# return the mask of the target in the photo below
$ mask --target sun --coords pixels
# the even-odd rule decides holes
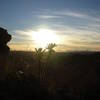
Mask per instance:
[[[59,41],[59,38],[55,31],[48,29],[40,29],[37,31],[33,32],[32,37],[34,41],[36,46],[39,47],[45,48],[49,43],[56,43],[56,45]]]

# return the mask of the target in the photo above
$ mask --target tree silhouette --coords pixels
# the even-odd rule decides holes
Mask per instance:
[[[6,29],[0,27],[0,81],[2,78],[3,80],[6,75],[8,64],[8,60],[10,52],[10,48],[8,47],[7,43],[10,42],[10,41],[12,37],[11,36]]]

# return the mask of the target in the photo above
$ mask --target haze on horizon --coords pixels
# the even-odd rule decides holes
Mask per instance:
[[[100,0],[8,0],[0,0],[0,27],[5,27],[8,31],[13,37],[12,41],[9,44],[12,50],[34,50],[35,47],[45,47],[48,43],[53,42],[54,44],[54,42],[58,45],[56,49],[58,51],[85,50],[89,50],[100,51]],[[40,35],[43,34],[45,35]]]

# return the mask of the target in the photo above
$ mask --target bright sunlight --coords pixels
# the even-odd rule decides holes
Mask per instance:
[[[56,43],[56,45],[59,41],[59,37],[56,33],[55,31],[47,29],[39,29],[38,31],[34,32],[33,31],[32,37],[37,47],[41,47],[44,48],[50,43]]]

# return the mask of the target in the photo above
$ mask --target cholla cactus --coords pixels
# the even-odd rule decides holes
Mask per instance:
[[[38,59],[39,60],[41,60],[44,54],[45,50],[44,48],[44,50],[41,48],[37,48],[39,49],[35,48],[35,52],[36,56]]]
[[[47,47],[48,51],[54,51],[54,49],[53,48],[57,46],[55,43],[50,43],[50,45],[49,43]]]
[[[57,45],[55,43],[52,43],[48,44],[48,45],[46,49],[48,50],[48,59],[49,59],[52,53],[56,51],[54,49]]]
[[[45,52],[45,48],[44,50],[41,48],[37,48],[39,49],[35,48],[35,52],[37,58],[38,64],[39,71],[38,69],[39,73],[39,77],[41,80],[41,71],[42,67],[41,69],[42,59]]]
[[[54,47],[58,46],[54,43],[50,43],[50,45],[49,43],[46,49],[48,50],[46,58],[46,65],[45,69],[46,67],[45,71],[46,69],[45,73],[48,74],[49,68],[50,64],[51,65],[50,61],[51,57],[55,51],[54,48]],[[48,79],[47,74],[46,76],[47,81]]]

